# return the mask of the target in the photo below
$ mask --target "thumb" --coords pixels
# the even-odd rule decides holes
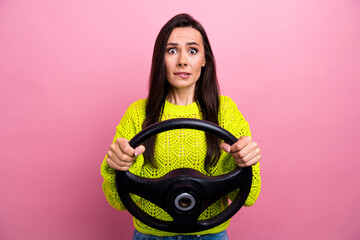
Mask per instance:
[[[224,142],[223,141],[220,145],[220,146],[225,152],[230,153],[231,150],[230,145]]]
[[[143,154],[144,150],[145,152],[145,147],[143,145],[139,145],[141,146],[136,147],[134,153],[135,157],[139,156],[139,155]]]

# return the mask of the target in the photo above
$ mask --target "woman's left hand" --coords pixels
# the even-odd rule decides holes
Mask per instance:
[[[260,152],[260,148],[258,147],[258,143],[254,141],[249,136],[246,136],[239,138],[239,140],[231,146],[225,142],[221,143],[220,147],[226,152],[231,154],[234,159],[235,163],[240,167],[247,167],[255,164],[260,161],[261,157]]]

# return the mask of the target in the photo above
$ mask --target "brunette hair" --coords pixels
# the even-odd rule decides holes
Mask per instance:
[[[166,78],[166,70],[164,57],[166,50],[167,41],[174,28],[183,27],[191,27],[199,31],[202,36],[204,46],[206,63],[205,67],[202,67],[200,77],[196,84],[195,91],[195,100],[200,108],[203,119],[214,123],[218,125],[219,94],[219,90],[216,72],[215,61],[211,47],[206,33],[201,24],[188,14],[180,14],[175,16],[166,23],[160,31],[157,37],[154,48],[149,83],[149,91],[147,99],[146,112],[146,117],[143,123],[143,128],[148,126],[161,120],[165,101],[170,85]],[[205,169],[210,172],[210,167],[216,165],[220,156],[221,151],[219,146],[220,140],[216,137],[206,133],[207,151],[205,161]],[[154,149],[156,138],[154,137],[144,143],[146,150],[144,153],[145,161],[156,167],[153,157]]]

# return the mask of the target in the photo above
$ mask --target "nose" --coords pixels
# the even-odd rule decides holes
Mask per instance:
[[[179,67],[185,67],[189,64],[187,62],[186,53],[185,55],[182,51],[179,55],[179,57],[177,65]]]

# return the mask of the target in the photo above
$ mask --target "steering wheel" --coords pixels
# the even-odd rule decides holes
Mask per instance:
[[[243,205],[250,191],[252,180],[252,166],[244,168],[238,168],[226,174],[210,177],[203,174],[193,169],[186,168],[176,169],[157,179],[143,178],[133,174],[129,171],[116,171],[116,185],[119,196],[127,210],[137,219],[149,226],[163,231],[181,233],[189,233],[201,231],[209,229],[221,224],[233,216]],[[195,129],[205,131],[218,137],[231,145],[235,143],[238,139],[226,130],[213,123],[197,119],[179,118],[158,122],[144,129],[132,138],[128,143],[134,148],[138,146],[147,139],[159,133],[170,130],[177,129]],[[203,220],[197,220],[204,210],[220,198],[239,188],[238,194],[229,206],[216,216]],[[172,217],[173,221],[164,221],[149,215],[142,210],[131,198],[130,193],[135,194],[151,202],[164,210]]]

